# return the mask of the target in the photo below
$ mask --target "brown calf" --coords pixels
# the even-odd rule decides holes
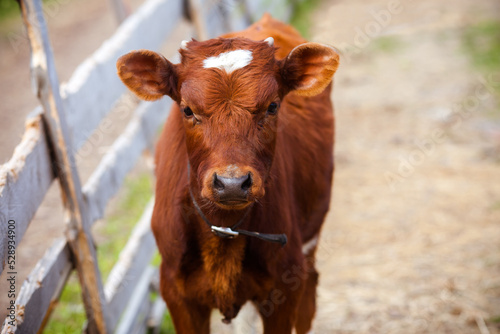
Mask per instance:
[[[307,43],[293,28],[266,16],[246,30],[203,42],[194,41],[184,42],[180,50],[181,64],[173,64],[157,53],[145,50],[135,51],[121,57],[117,63],[118,73],[123,82],[143,100],[156,100],[168,94],[175,102],[156,150],[156,199],[151,226],[161,255],[161,293],[167,304],[178,333],[209,333],[210,310],[218,308],[225,317],[223,321],[230,322],[247,301],[252,302],[260,312],[266,334],[290,334],[295,327],[297,334],[308,333],[315,313],[315,297],[318,274],[314,266],[316,244],[324,218],[329,206],[333,169],[334,116],[330,98],[332,77],[338,67],[339,57],[333,48],[315,43]]]

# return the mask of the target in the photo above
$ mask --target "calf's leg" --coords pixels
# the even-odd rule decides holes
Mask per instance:
[[[207,307],[195,304],[191,302],[183,300],[167,300],[168,311],[171,315],[174,325],[177,334],[210,334],[210,318],[211,310]]]
[[[175,282],[169,279],[169,275],[163,274],[160,277],[160,288],[162,296],[166,303],[174,325],[177,334],[210,334],[210,322],[211,308],[201,304],[194,300],[188,299],[181,295],[177,289]]]
[[[285,280],[276,286],[270,293],[268,299],[256,305],[263,320],[264,334],[291,334],[297,318],[298,305],[306,283],[298,277],[287,277],[290,281]],[[305,273],[301,273],[301,275],[308,275]],[[295,279],[292,282],[291,278]],[[288,282],[289,284],[283,283]]]
[[[296,331],[297,334],[306,334],[310,332],[316,309],[316,290],[319,276],[316,270],[312,268],[314,270],[309,272],[308,278],[305,284],[305,289],[299,304],[299,308],[297,318],[295,325]]]

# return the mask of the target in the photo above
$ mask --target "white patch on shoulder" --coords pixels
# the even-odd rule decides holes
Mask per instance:
[[[317,235],[305,243],[303,244],[302,249],[303,254],[308,254],[317,244],[318,240],[318,236]]]
[[[203,61],[204,68],[217,68],[222,69],[229,73],[246,66],[253,60],[252,51],[248,50],[235,50],[222,53],[217,56],[209,57]]]

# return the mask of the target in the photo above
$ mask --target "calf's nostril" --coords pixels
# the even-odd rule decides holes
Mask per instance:
[[[241,186],[242,190],[247,191],[249,190],[252,185],[253,182],[252,179],[250,172],[247,176],[246,180],[243,182]]]
[[[220,191],[224,190],[224,186],[223,182],[219,179],[218,178],[216,173],[214,173],[213,180],[213,185],[215,189]]]

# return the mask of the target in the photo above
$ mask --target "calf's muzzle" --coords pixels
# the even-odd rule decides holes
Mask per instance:
[[[250,189],[253,183],[251,174],[249,173],[243,176],[239,177],[225,177],[214,173],[213,178],[213,188],[218,197],[220,202],[230,204],[247,201],[249,189]]]

